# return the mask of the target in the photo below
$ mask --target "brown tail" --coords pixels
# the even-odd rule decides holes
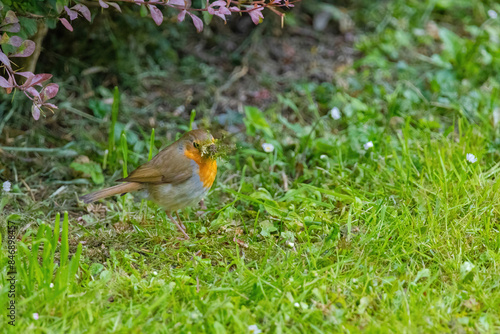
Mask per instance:
[[[84,201],[85,203],[89,203],[94,202],[100,199],[119,194],[122,194],[142,189],[143,187],[142,183],[132,182],[127,182],[122,184],[103,189],[80,197],[80,200]]]

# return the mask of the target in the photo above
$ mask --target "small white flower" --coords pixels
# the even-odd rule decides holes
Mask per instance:
[[[373,143],[372,141],[368,141],[370,142],[365,143],[363,147],[364,147],[365,150],[367,150],[373,147],[374,147]]]
[[[413,28],[413,34],[417,36],[424,36],[426,32],[425,31],[424,29],[415,28],[414,30]]]
[[[50,283],[49,287],[52,288],[54,287],[54,284],[52,283]]]
[[[12,191],[11,190],[11,182],[9,181],[5,181],[3,184],[3,191],[8,192]]]
[[[466,160],[471,163],[475,163],[477,160],[477,159],[474,154],[470,153],[467,153],[466,156]]]
[[[39,318],[39,314],[37,313],[33,313],[33,316],[34,320],[38,320]]]
[[[248,329],[250,333],[254,334],[258,334],[262,332],[258,327],[258,326],[254,324],[255,325],[252,325],[248,326]]]
[[[294,248],[294,243],[292,242],[287,242],[287,246],[291,248]]]
[[[269,153],[273,152],[274,148],[274,145],[273,145],[269,143],[263,143],[262,146],[263,150],[267,153]]]
[[[475,266],[471,263],[467,261],[466,261],[461,265],[460,269],[463,274],[466,274],[470,272]]]
[[[497,12],[491,9],[490,8],[487,13],[490,18],[492,19],[496,19],[498,16]]]
[[[159,274],[155,271],[154,270],[153,275],[157,276],[155,275],[157,275]]]
[[[328,156],[323,154],[323,155],[320,156],[320,159],[324,160],[328,159]]]
[[[339,120],[341,117],[341,113],[339,109],[340,108],[334,107],[330,110],[330,116],[335,120]]]
[[[298,308],[299,306],[300,308],[300,304],[297,302],[293,304],[295,305],[294,306]]]

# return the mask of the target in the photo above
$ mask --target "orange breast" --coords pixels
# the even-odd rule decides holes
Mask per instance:
[[[204,187],[209,189],[212,185],[215,179],[217,171],[217,165],[216,161],[211,159],[207,159],[207,161],[200,164],[199,165],[199,175]]]
[[[194,160],[198,164],[199,168],[199,176],[202,183],[205,188],[210,188],[214,182],[217,172],[217,165],[216,160],[208,158],[202,158],[199,153],[200,152],[187,150],[184,153],[187,158]]]

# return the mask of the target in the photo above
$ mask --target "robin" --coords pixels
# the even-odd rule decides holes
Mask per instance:
[[[171,212],[199,203],[208,192],[214,181],[217,171],[216,155],[217,151],[214,139],[206,130],[198,129],[186,133],[176,141],[159,152],[153,159],[134,170],[128,177],[117,180],[124,183],[82,196],[80,199],[86,203],[90,203],[110,196],[132,192],[145,189],[148,198],[163,208],[185,238],[190,239],[177,213],[178,222],[172,217]]]

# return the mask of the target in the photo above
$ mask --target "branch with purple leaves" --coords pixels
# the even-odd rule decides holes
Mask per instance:
[[[0,76],[0,87],[5,88],[9,95],[13,89],[18,89],[24,92],[27,97],[33,101],[32,114],[35,120],[39,119],[42,108],[46,108],[52,111],[58,107],[53,104],[46,102],[57,94],[59,87],[56,83],[47,84],[44,88],[42,84],[50,79],[53,75],[49,74],[36,74],[29,72],[15,72],[12,67],[9,57],[29,57],[35,51],[35,43],[29,39],[24,40],[18,36],[10,36],[5,32],[19,32],[20,28],[19,21],[14,12],[8,11],[0,26],[0,31],[4,32],[0,40],[0,45],[6,44],[15,48],[15,52],[6,54],[0,49],[0,64],[4,67],[7,74],[7,78]],[[24,84],[17,84],[16,76],[20,76],[25,78]],[[35,87],[43,87],[38,91]]]
[[[282,18],[284,17],[284,13],[278,11],[275,7],[294,7],[294,3],[301,0],[290,1],[292,0],[260,0],[248,1],[222,0],[217,0],[212,2],[206,0],[206,7],[199,9],[190,7],[192,4],[191,0],[148,0],[118,0],[110,1],[98,0],[101,7],[106,8],[112,6],[121,11],[120,7],[117,2],[133,3],[139,5],[146,5],[155,23],[159,26],[163,21],[163,14],[157,6],[166,6],[176,9],[180,11],[177,17],[178,22],[183,22],[187,13],[190,16],[197,31],[200,32],[203,30],[203,21],[192,12],[201,11],[206,11],[212,15],[218,16],[226,22],[226,17],[232,13],[248,13],[255,25],[259,24],[264,18],[262,12],[265,8],[269,9]],[[69,26],[65,25],[68,29],[73,30]]]
[[[9,94],[15,89],[22,91],[33,102],[32,111],[33,119],[38,120],[42,112],[47,109],[53,112],[58,107],[46,101],[56,96],[60,86],[54,83],[42,85],[51,78],[52,74],[36,74],[29,72],[20,72],[13,69],[9,58],[16,57],[28,57],[37,49],[34,42],[8,33],[17,33],[21,28],[17,17],[13,11],[8,10],[0,26],[0,31],[4,32],[0,39],[0,66],[4,67],[7,77],[0,76],[0,86]],[[121,13],[121,8],[118,2],[135,4],[141,6],[145,6],[149,11],[154,22],[159,26],[163,21],[163,13],[158,6],[166,6],[179,11],[177,18],[178,22],[184,21],[186,14],[190,16],[197,31],[201,32],[203,28],[203,21],[194,13],[198,11],[205,11],[220,18],[226,22],[226,17],[234,13],[247,13],[256,25],[262,22],[264,17],[262,11],[267,8],[281,17],[283,22],[284,14],[276,8],[281,7],[293,7],[295,2],[301,0],[252,0],[246,1],[224,0],[206,1],[206,8],[191,8],[191,0],[114,0],[110,1],[98,0],[99,5],[103,8],[113,7]],[[64,6],[60,9],[60,13],[56,16],[63,26],[68,30],[73,31],[72,21],[81,16],[91,23],[91,12],[83,3],[78,3],[72,7]],[[15,52],[6,52],[2,45],[9,45],[10,49],[14,48]],[[24,83],[20,84],[16,81],[16,76],[24,77]],[[27,16],[39,18],[44,18],[35,14]],[[61,17],[65,13],[67,17]],[[42,87],[39,91],[36,87]]]

